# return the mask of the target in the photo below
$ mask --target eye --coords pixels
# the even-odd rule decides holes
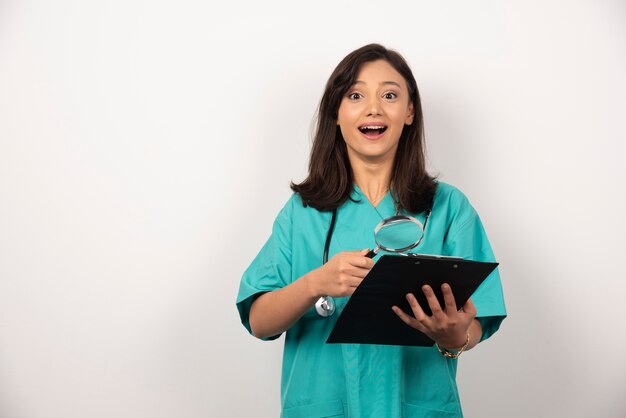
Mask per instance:
[[[362,96],[361,94],[356,92],[352,92],[347,95],[347,98],[351,100],[357,100],[361,98],[362,98]]]
[[[384,100],[385,99],[388,100],[392,100],[396,98],[397,98],[397,94],[393,92],[388,92],[383,95]]]

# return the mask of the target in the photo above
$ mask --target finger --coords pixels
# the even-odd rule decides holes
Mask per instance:
[[[367,249],[363,249],[351,251],[347,251],[346,253],[352,254],[354,255],[363,256],[369,252],[370,250],[366,248]]]
[[[477,313],[477,310],[473,302],[470,297],[463,306],[462,309],[465,313],[473,317],[475,317]]]
[[[352,257],[348,260],[351,265],[358,267],[370,269],[373,267],[374,263],[372,259],[364,256],[358,255],[360,256]]]
[[[339,265],[337,269],[339,273],[350,274],[356,274],[365,275],[370,271],[371,267],[367,262],[362,260],[369,260],[360,256],[359,258],[344,260],[344,262]]]
[[[393,311],[404,323],[413,328],[419,331],[424,332],[425,328],[420,322],[415,319],[396,306],[392,306]]]
[[[353,295],[362,280],[358,279],[359,280],[349,280],[345,281],[341,287],[340,294],[340,296],[349,296]]]
[[[373,267],[373,263],[371,259],[364,257],[354,255],[350,255],[343,260],[340,264],[340,269],[346,269],[355,267],[358,268],[363,268],[369,270]]]
[[[426,325],[430,323],[430,317],[425,313],[415,297],[412,293],[406,294],[406,298],[417,321]]]
[[[455,313],[458,311],[456,305],[455,299],[451,289],[450,284],[444,283],[441,287],[443,294],[446,314],[450,315]]]
[[[346,284],[351,287],[355,288],[359,286],[363,280],[362,278],[358,277],[350,277],[346,280]]]
[[[361,278],[363,278],[368,274],[370,270],[369,269],[354,267],[353,268],[347,269],[343,272],[347,275]]]
[[[427,301],[432,313],[432,316],[437,318],[439,320],[446,316],[445,315],[437,298],[432,288],[425,284],[422,288],[423,293],[426,297]]]

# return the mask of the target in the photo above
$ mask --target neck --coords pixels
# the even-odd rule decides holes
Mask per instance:
[[[393,161],[375,162],[368,162],[360,160],[354,161],[351,158],[351,163],[354,181],[356,184],[373,206],[377,206],[383,198],[389,189],[390,185]]]

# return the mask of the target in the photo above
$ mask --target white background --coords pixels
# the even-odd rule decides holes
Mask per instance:
[[[278,416],[282,340],[266,344],[249,336],[239,322],[234,303],[241,274],[267,239],[274,217],[290,194],[288,183],[306,175],[312,119],[328,75],[343,56],[368,42],[378,42],[401,51],[413,68],[423,99],[430,168],[443,180],[461,188],[480,213],[499,261],[509,315],[498,334],[461,358],[458,380],[466,417],[626,417],[625,295],[626,175],[626,4],[622,1],[398,1],[232,2],[141,0],[81,1],[3,0],[0,4],[0,418],[180,418]]]

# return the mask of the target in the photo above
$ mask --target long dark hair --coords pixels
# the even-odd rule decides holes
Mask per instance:
[[[384,60],[403,76],[407,84],[410,100],[414,107],[414,120],[412,124],[404,126],[394,160],[390,188],[398,206],[410,212],[419,213],[430,207],[436,188],[435,180],[427,172],[425,166],[423,116],[417,84],[410,68],[404,58],[398,53],[377,44],[369,44],[350,53],[339,63],[328,80],[317,113],[317,123],[310,157],[308,177],[301,183],[291,183],[291,189],[295,192],[299,193],[304,204],[324,211],[336,209],[349,198],[353,188],[353,175],[349,161],[345,142],[337,125],[338,111],[342,98],[356,81],[361,68],[366,63],[379,60]]]

